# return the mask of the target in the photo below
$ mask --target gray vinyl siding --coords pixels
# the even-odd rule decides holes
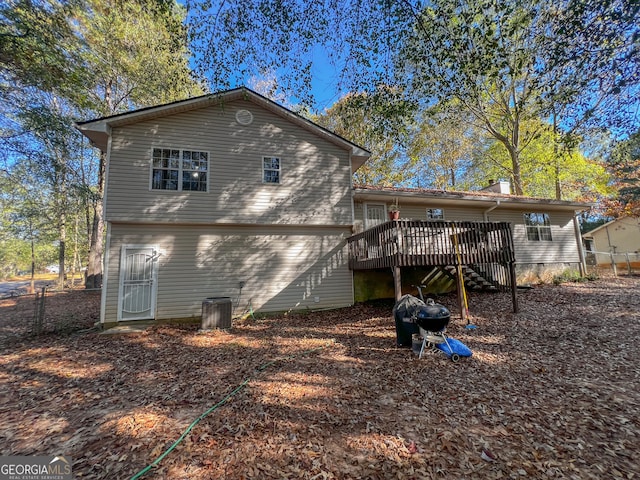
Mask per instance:
[[[106,217],[108,221],[151,221],[193,223],[214,223],[348,225],[352,224],[351,195],[351,169],[349,152],[269,111],[247,100],[239,100],[219,106],[213,106],[146,121],[113,129],[106,201]],[[154,147],[185,149],[209,152],[209,192],[187,192],[150,190],[151,156]],[[275,156],[281,158],[281,184],[263,184],[262,156]],[[253,112],[253,123],[244,127],[236,122],[235,114],[240,108]]]
[[[451,221],[483,221],[483,209],[478,209],[466,207],[456,207],[433,204],[434,205],[408,205],[401,208],[401,218],[408,218],[418,220],[427,220],[427,209],[442,209],[444,214],[444,220]]]
[[[137,225],[111,224],[108,258],[108,283],[105,291],[106,299],[105,322],[114,322],[117,318],[120,255],[122,245],[158,245],[161,254],[158,262],[156,319],[200,317],[203,298],[215,296],[229,296],[237,306],[240,280],[245,282],[236,313],[247,311],[250,305],[255,311],[265,312],[298,309],[348,306],[353,303],[352,273],[348,268],[345,240],[351,232],[348,228],[296,227],[220,226]]]
[[[427,205],[400,204],[400,218],[416,220],[427,220],[427,209],[432,209],[439,208],[443,209],[445,220],[456,221],[483,221],[483,209],[479,208],[459,207],[453,207],[449,205],[445,206],[436,203]],[[355,221],[364,221],[364,203],[379,204],[386,203],[383,201],[372,201],[370,202],[356,202],[354,211]],[[393,202],[388,200],[386,204],[387,209]]]
[[[512,223],[514,244],[516,255],[516,263],[523,264],[577,263],[580,261],[573,223],[573,212],[544,210],[544,206],[535,206],[525,210],[494,210],[489,215],[489,221],[511,222]],[[551,226],[552,241],[531,241],[527,239],[524,217],[524,213],[548,213]]]
[[[573,223],[573,211],[545,210],[544,205],[515,210],[508,210],[504,208],[493,209],[487,216],[488,221],[508,222],[512,224],[516,262],[520,264],[576,263],[580,261]],[[443,208],[445,220],[454,221],[484,221],[484,214],[485,208],[453,207],[449,205],[443,205],[435,203],[426,205],[400,204],[400,218],[419,220],[426,220],[426,208]],[[524,214],[532,212],[545,213],[549,214],[551,225],[552,241],[528,241],[524,221]],[[363,222],[363,203],[357,202],[355,206],[355,216],[356,222]],[[392,204],[391,199],[386,206]],[[371,203],[384,203],[380,201]]]

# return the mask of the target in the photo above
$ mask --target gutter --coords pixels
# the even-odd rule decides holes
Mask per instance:
[[[500,200],[496,200],[496,204],[483,211],[483,218],[486,223],[488,220],[488,213],[489,213],[494,210],[500,206],[501,202]]]
[[[510,205],[523,206],[542,205],[548,208],[558,208],[564,210],[570,209],[573,210],[580,208],[591,207],[592,204],[580,203],[547,199],[524,197],[518,197],[511,195],[499,195],[480,194],[477,192],[465,192],[434,190],[424,190],[392,188],[393,187],[368,188],[357,185],[353,188],[354,194],[354,198],[359,199],[368,200],[372,198],[392,198],[396,197],[402,200],[416,200],[448,202],[461,202],[459,201],[471,202],[477,205],[478,202],[489,203],[493,204],[499,200],[502,206]]]

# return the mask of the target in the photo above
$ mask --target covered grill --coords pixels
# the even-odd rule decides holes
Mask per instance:
[[[417,313],[425,304],[422,300],[407,294],[402,297],[394,306],[393,313],[396,329],[397,347],[412,347],[412,335],[419,333],[418,326],[416,323]]]
[[[419,333],[425,336],[425,332],[420,332],[420,328],[430,334],[441,334],[448,325],[450,317],[450,313],[448,309],[442,305],[435,303],[433,299],[427,299],[426,303],[420,299],[410,295],[404,295],[395,305],[393,311],[396,326],[397,344],[398,347],[412,347],[412,335]]]
[[[427,299],[426,304],[425,304],[419,308],[416,314],[416,322],[420,328],[427,331],[436,333],[444,331],[448,324],[450,319],[450,313],[447,308],[440,304],[436,304],[433,299]]]
[[[419,356],[422,357],[425,347],[437,350],[441,350],[450,356],[451,360],[455,362],[459,360],[461,354],[454,352],[449,340],[444,332],[450,320],[450,313],[448,309],[440,304],[436,304],[433,299],[427,299],[425,306],[420,309],[417,313],[416,322],[419,327],[423,340]],[[461,343],[456,340],[451,339],[456,342]]]
[[[445,332],[450,320],[450,312],[445,306],[435,303],[433,299],[427,299],[426,303],[419,299],[410,295],[404,295],[395,305],[393,311],[396,324],[397,343],[398,347],[412,347],[412,335],[419,332],[422,337],[422,345],[419,352],[421,358],[426,347],[436,351],[441,350],[450,357],[452,361],[457,362],[461,355],[470,357],[471,353],[465,345],[454,339],[449,340]],[[456,348],[456,352],[452,347],[452,343]]]

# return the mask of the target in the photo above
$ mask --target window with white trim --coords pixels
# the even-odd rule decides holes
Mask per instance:
[[[152,161],[151,190],[196,191],[207,192],[208,186],[209,152],[166,148],[153,148]]]
[[[444,210],[440,208],[428,208],[426,211],[426,216],[427,220],[444,220]]]
[[[263,157],[263,163],[262,161],[263,171],[263,183],[279,184],[281,177],[281,161],[279,157]]]
[[[525,213],[524,216],[525,227],[526,225],[527,239],[530,241],[552,241],[551,228],[549,216],[547,213]]]

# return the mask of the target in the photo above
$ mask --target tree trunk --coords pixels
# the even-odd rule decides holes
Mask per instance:
[[[65,265],[66,231],[66,215],[63,213],[61,216],[59,226],[59,270],[57,283],[60,290],[64,288]]]
[[[103,197],[105,181],[105,171],[106,155],[103,151],[100,156],[97,191],[94,206],[94,211],[91,235],[87,273],[85,284],[85,288],[100,288],[102,285],[102,280],[103,274],[102,261],[104,246],[104,229],[103,206]]]
[[[558,136],[557,117],[554,110],[553,117],[553,129],[554,151],[554,160],[555,190],[555,194],[556,200],[562,200],[562,194],[560,180],[560,164],[558,144]]]
[[[30,222],[30,226],[31,248],[31,273],[29,293],[35,293],[35,242],[32,228],[31,227],[31,220]]]
[[[102,288],[103,266],[102,262],[104,250],[104,233],[103,202],[105,185],[106,161],[106,153],[101,151],[99,163],[97,188],[96,197],[94,205],[93,218],[87,273],[85,284],[85,288]],[[107,109],[107,115],[114,114],[114,108],[112,92],[113,83],[110,79],[105,86],[104,103]]]
[[[511,158],[512,165],[513,181],[513,186],[515,195],[523,195],[523,190],[521,174],[521,168],[519,160],[519,155],[516,149],[507,147]]]
[[[556,153],[555,162],[555,199],[558,200],[562,200],[562,193],[560,179],[560,171],[559,160]]]
[[[71,275],[70,282],[72,290],[75,286],[75,282],[76,272],[78,268],[79,264],[79,254],[78,241],[79,219],[79,214],[77,211],[74,217],[74,222],[73,245],[73,258],[71,268]]]
[[[98,200],[94,207],[94,215],[92,227],[87,273],[85,284],[85,288],[100,288],[102,285],[102,258],[104,246],[103,241],[104,231],[103,210],[102,201]]]
[[[68,180],[68,167],[67,162],[69,155],[65,146],[57,154],[54,170],[54,179],[55,183],[54,190],[54,195],[58,220],[59,248],[58,255],[59,253],[59,269],[57,283],[60,290],[64,289],[66,242],[66,224],[68,208],[68,196],[67,192]],[[57,99],[53,98],[54,112],[59,112],[60,110]]]

